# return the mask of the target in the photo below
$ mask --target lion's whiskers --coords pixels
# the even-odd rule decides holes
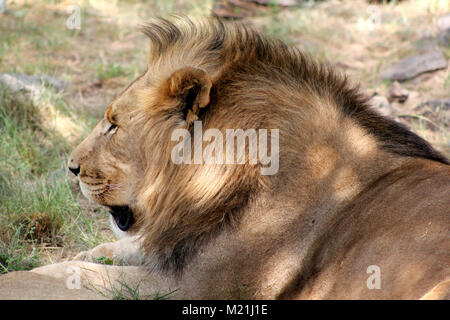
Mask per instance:
[[[123,188],[125,185],[125,183],[119,183],[115,184],[106,184],[106,187],[110,190],[117,190]]]

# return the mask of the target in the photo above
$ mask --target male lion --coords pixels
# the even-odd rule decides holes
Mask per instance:
[[[399,124],[380,115],[369,107],[367,98],[328,66],[313,61],[297,50],[270,39],[246,26],[213,20],[194,22],[186,18],[177,18],[172,22],[159,18],[141,28],[152,42],[147,71],[133,82],[108,106],[104,118],[70,156],[69,168],[78,177],[82,191],[89,199],[110,208],[113,225],[120,233],[134,237],[102,245],[76,258],[89,261],[102,255],[124,259],[136,266],[105,266],[85,261],[71,261],[42,267],[29,272],[10,273],[0,279],[0,297],[8,298],[83,298],[95,296],[95,288],[110,289],[120,282],[139,283],[142,294],[175,292],[172,298],[329,299],[386,299],[449,298],[449,250],[450,166],[445,158],[425,141]],[[179,142],[172,139],[174,129],[185,129],[192,134],[197,120],[201,122],[203,130],[216,129],[225,135],[227,129],[279,129],[278,155],[274,144],[267,147],[279,157],[279,171],[265,176],[260,170],[267,164],[249,162],[251,147],[245,148],[245,164],[195,163],[173,163],[173,149]],[[80,272],[83,286],[78,290],[70,290],[66,284],[71,269]],[[139,266],[140,251],[145,263]]]

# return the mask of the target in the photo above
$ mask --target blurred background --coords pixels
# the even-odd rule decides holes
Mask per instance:
[[[138,33],[137,26],[151,16],[175,14],[194,16],[218,16],[242,21],[273,37],[278,37],[320,59],[329,61],[361,86],[372,99],[373,107],[405,124],[450,157],[450,76],[448,64],[450,53],[450,0],[415,0],[393,1],[343,0],[302,1],[298,0],[83,0],[0,0],[0,274],[16,270],[25,270],[44,264],[56,262],[72,257],[77,253],[114,238],[109,230],[106,211],[82,198],[75,180],[67,173],[66,162],[69,153],[93,127],[102,116],[108,102],[132,80],[145,70],[149,45],[144,35]],[[106,258],[97,262],[112,263]]]

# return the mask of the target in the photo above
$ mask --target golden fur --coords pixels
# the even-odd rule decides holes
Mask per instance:
[[[147,71],[111,102],[102,121],[71,155],[68,166],[78,174],[84,194],[98,203],[132,214],[133,222],[127,233],[135,235],[141,241],[148,274],[156,280],[146,290],[170,290],[177,286],[181,298],[238,298],[243,288],[246,298],[419,298],[448,277],[449,246],[448,242],[450,169],[447,160],[422,139],[393,121],[381,116],[370,108],[365,96],[327,65],[316,63],[300,52],[276,40],[271,40],[246,26],[213,20],[195,22],[186,18],[175,18],[173,22],[159,18],[141,28],[151,41],[151,52]],[[176,143],[170,139],[173,129],[184,128],[192,131],[193,120],[202,120],[203,130],[214,127],[224,133],[227,128],[280,129],[280,168],[276,175],[262,176],[259,164],[229,165],[176,165],[171,160],[171,151]],[[382,273],[383,290],[368,290],[366,268],[371,265],[379,265]]]

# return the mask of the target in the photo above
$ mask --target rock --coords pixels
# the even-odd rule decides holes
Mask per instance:
[[[67,82],[61,79],[54,77],[50,76],[43,74],[45,75],[37,75],[35,76],[38,81],[47,86],[49,86],[59,91],[67,87]]]
[[[431,39],[433,38],[433,34],[431,29],[429,28],[425,28],[427,29],[422,30],[421,35],[422,40]]]
[[[0,14],[1,14],[5,13],[7,8],[6,7],[6,0],[0,0]]]
[[[446,111],[450,111],[450,98],[446,99],[440,100],[429,100],[418,106],[419,107],[426,106],[430,107],[434,110],[441,108],[445,110]]]
[[[400,103],[404,103],[408,98],[409,94],[409,92],[400,85],[399,82],[395,81],[389,90],[388,95],[388,101],[391,102],[395,101]]]
[[[17,93],[23,91],[29,93],[34,97],[38,97],[41,95],[40,84],[35,81],[33,81],[28,78],[29,76],[18,74],[13,74],[5,73],[0,75],[0,84],[8,89],[13,93]]]
[[[383,96],[376,94],[375,94],[369,101],[372,107],[379,111],[382,115],[387,116],[393,116],[393,111],[387,98]]]
[[[421,54],[413,56],[408,57],[400,61],[395,64],[390,66],[381,73],[381,77],[385,79],[401,81],[407,80],[415,77],[420,74],[437,70],[446,68],[448,64],[447,60],[439,49],[435,48],[431,48]]]
[[[62,89],[68,84],[66,82],[60,79],[46,75],[30,75],[20,74],[4,73],[0,75],[0,84],[9,89],[12,93],[17,93],[21,91],[29,93],[33,97],[38,98],[41,96],[41,92],[42,86],[48,86],[60,91]]]
[[[449,28],[445,30],[444,30],[439,33],[437,37],[439,44],[441,44],[443,46],[450,46],[450,28]]]
[[[450,29],[450,13],[448,13],[442,16],[437,19],[437,24],[438,28],[442,31],[449,29]]]

